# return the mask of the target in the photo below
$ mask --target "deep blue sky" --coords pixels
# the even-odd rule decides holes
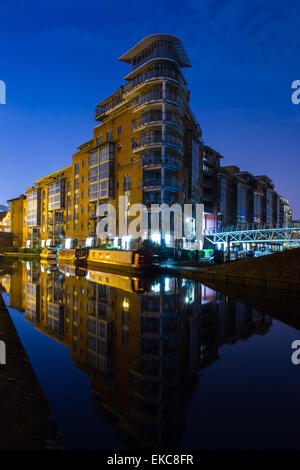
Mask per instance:
[[[1,26],[0,33],[0,80],[5,80],[7,87],[7,105],[0,105],[0,139],[1,171],[0,202],[20,194],[37,179],[71,163],[71,157],[77,146],[92,137],[94,106],[117,89],[128,71],[128,65],[117,61],[118,57],[145,36],[154,33],[169,33],[181,38],[191,60],[192,68],[185,71],[191,93],[191,106],[202,128],[205,141],[224,155],[224,164],[235,164],[256,174],[267,174],[274,180],[277,190],[289,199],[294,210],[294,217],[300,218],[299,178],[300,106],[291,103],[291,82],[300,78],[300,0],[240,0],[144,1],[45,0],[1,1],[0,7]]]

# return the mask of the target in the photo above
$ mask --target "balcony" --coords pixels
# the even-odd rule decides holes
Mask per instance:
[[[132,128],[132,132],[138,132],[144,129],[155,126],[162,126],[164,123],[168,127],[175,128],[181,134],[185,131],[181,120],[176,114],[168,111],[164,117],[162,112],[158,110],[155,111],[150,112],[142,116],[136,123]]]
[[[138,142],[132,143],[132,153],[139,153],[143,150],[149,148],[160,147],[164,145],[173,149],[177,151],[181,154],[183,154],[183,144],[180,138],[171,134],[166,134],[164,141],[161,134],[153,136],[144,137]]]
[[[176,178],[172,178],[166,177],[164,182],[163,184],[161,178],[144,178],[142,186],[144,190],[153,190],[155,189],[173,191],[171,192],[176,192],[180,190],[181,186],[179,182]]]
[[[163,97],[162,92],[163,91],[155,91],[157,92],[152,92],[142,95],[139,96],[132,101],[132,111],[135,112],[139,110],[142,107],[148,104],[155,102],[161,102]]]
[[[109,101],[101,106],[98,106],[95,111],[94,116],[94,117],[96,121],[100,121],[108,114],[114,110],[118,108],[124,103],[124,99],[122,98],[121,94],[118,93],[117,95],[112,97]]]
[[[174,157],[170,157],[167,155],[164,160],[160,157],[153,157],[145,155],[143,157],[142,155],[143,167],[145,169],[159,167],[164,167],[178,171],[179,170],[181,170],[182,166],[182,161]]]
[[[138,75],[131,81],[123,87],[123,96],[126,96],[135,91],[156,80],[162,80],[169,79],[177,85],[181,87],[186,95],[189,93],[185,85],[184,81],[182,77],[176,70],[163,68],[159,66],[154,68],[148,69],[142,72]]]
[[[144,149],[154,147],[159,147],[163,145],[162,135],[160,133],[159,135],[146,137],[142,138],[139,142],[135,142],[132,146],[132,151],[133,153],[137,153]]]

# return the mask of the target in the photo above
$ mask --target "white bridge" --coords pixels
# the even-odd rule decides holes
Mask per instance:
[[[291,227],[271,228],[249,229],[243,229],[245,230],[230,228],[228,227],[222,231],[221,229],[207,230],[204,235],[204,238],[213,244],[224,243],[277,243],[300,244],[300,227]]]

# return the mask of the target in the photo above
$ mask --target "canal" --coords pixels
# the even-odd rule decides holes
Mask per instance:
[[[33,262],[16,262],[0,278],[0,288],[15,326],[50,406],[67,448],[76,449],[101,449],[174,448],[178,449],[275,448],[299,448],[300,394],[300,368],[291,363],[291,343],[300,337],[299,330],[195,281],[172,277],[159,277],[155,279],[142,279],[63,266],[59,268]]]

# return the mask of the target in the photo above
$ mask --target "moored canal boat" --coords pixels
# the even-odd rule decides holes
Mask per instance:
[[[95,249],[89,249],[87,261],[89,266],[105,266],[120,270],[138,270],[142,271],[149,270],[154,270],[159,267],[157,261],[156,256],[150,251],[142,249],[131,250]]]
[[[57,255],[57,250],[55,247],[49,246],[51,247],[47,247],[43,248],[43,249],[40,256],[41,260],[47,260],[45,261],[54,260],[55,262]]]
[[[94,267],[99,266],[106,267],[110,269],[125,270],[138,270],[143,271],[148,270],[152,270],[159,267],[156,259],[156,255],[150,251],[142,249],[132,250],[86,248],[65,249],[60,249],[58,257],[58,263],[63,264],[90,265]]]
[[[60,249],[58,256],[58,263],[67,262],[67,263],[76,264],[84,264],[87,262],[88,254],[88,248],[84,248],[64,249]]]

